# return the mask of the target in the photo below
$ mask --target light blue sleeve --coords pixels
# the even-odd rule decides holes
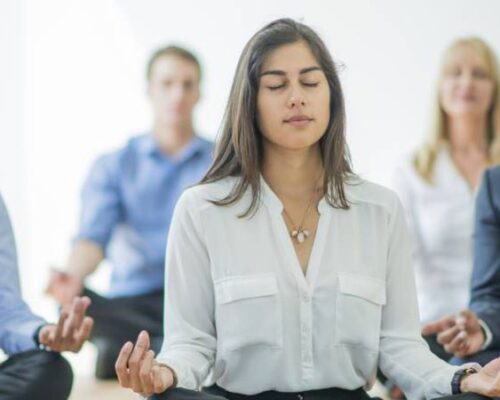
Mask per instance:
[[[100,246],[104,252],[111,238],[114,229],[122,218],[121,194],[119,186],[119,153],[105,155],[100,158],[94,163],[83,187],[81,199],[82,204],[79,229],[76,240],[89,240],[94,242]]]
[[[37,328],[45,323],[45,321],[33,314],[21,297],[15,241],[8,213],[2,198],[0,194],[0,347],[6,354],[10,355],[32,349],[36,347],[33,336]]]

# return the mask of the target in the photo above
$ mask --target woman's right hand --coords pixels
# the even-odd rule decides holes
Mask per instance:
[[[150,340],[147,331],[142,331],[139,335],[135,345],[131,342],[125,343],[120,352],[115,364],[115,368],[120,385],[126,388],[130,388],[135,392],[145,396],[162,393],[174,385],[174,373],[170,368],[157,362],[154,358],[155,354],[150,348]]]

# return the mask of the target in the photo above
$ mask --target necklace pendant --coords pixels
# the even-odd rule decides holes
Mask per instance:
[[[292,238],[296,239],[296,241],[300,244],[301,244],[307,239],[309,235],[309,231],[307,229],[303,229],[299,228],[291,231],[290,234]]]
[[[305,236],[303,231],[300,231],[297,235],[297,240],[299,243],[303,243],[304,242],[306,237]]]

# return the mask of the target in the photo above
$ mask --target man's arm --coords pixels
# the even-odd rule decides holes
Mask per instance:
[[[8,213],[2,198],[0,195],[0,347],[9,355],[35,348],[36,344],[33,337],[35,331],[46,322],[43,319],[33,314],[21,297],[15,241]]]
[[[66,307],[71,304],[74,298],[82,293],[83,289],[83,283],[85,278],[94,272],[100,263],[104,258],[104,254],[102,248],[97,244],[89,240],[78,240],[74,245],[69,256],[66,269],[66,271],[52,270],[50,279],[46,290],[50,295],[56,299],[58,303]]]
[[[68,306],[74,297],[82,293],[84,279],[95,271],[99,264],[105,257],[105,250],[112,236],[115,227],[122,218],[122,205],[119,181],[120,172],[119,159],[119,152],[99,158],[94,165],[84,185],[82,192],[82,206],[79,230],[64,271],[53,271],[47,290],[61,305]]]
[[[74,299],[68,311],[61,314],[57,324],[49,324],[41,318],[33,314],[21,297],[15,241],[8,213],[3,200],[0,195],[0,347],[9,355],[33,349],[40,345],[48,347],[54,351],[79,351],[83,344],[88,338],[93,326],[93,320],[85,315],[87,309],[90,304],[90,299],[85,297]]]
[[[91,240],[79,240],[74,244],[67,262],[67,272],[82,280],[84,279],[95,271],[97,267],[104,258],[104,253],[102,247]]]
[[[471,299],[470,308],[488,327],[492,334],[492,341],[489,347],[500,347],[500,321],[498,317],[500,313],[500,166],[485,171],[476,202],[474,249],[474,266],[471,285]]]

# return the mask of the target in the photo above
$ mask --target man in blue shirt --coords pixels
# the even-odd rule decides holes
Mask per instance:
[[[75,298],[67,311],[62,313],[57,324],[50,324],[32,313],[21,297],[15,242],[7,210],[0,195],[0,348],[8,355],[8,359],[0,364],[0,399],[62,400],[68,398],[72,384],[72,371],[66,360],[59,355],[61,351],[78,351],[90,334],[93,322],[91,318],[85,316],[85,312],[90,303],[89,298]],[[40,345],[53,351],[40,350]]]
[[[155,52],[148,63],[147,72],[148,94],[151,101],[154,119],[151,132],[133,138],[121,149],[101,157],[95,163],[83,188],[80,228],[64,272],[54,272],[47,291],[64,307],[74,297],[83,293],[93,300],[88,313],[96,320],[92,340],[98,346],[98,359],[96,367],[96,376],[103,379],[115,377],[114,364],[122,344],[135,338],[143,328],[152,334],[153,348],[159,350],[162,340],[164,265],[166,240],[175,204],[184,189],[200,180],[212,161],[212,143],[194,135],[192,116],[194,107],[198,101],[201,72],[200,64],[193,54],[179,47],[169,46]],[[112,270],[109,292],[105,298],[85,288],[84,281],[105,258],[110,262]]]

